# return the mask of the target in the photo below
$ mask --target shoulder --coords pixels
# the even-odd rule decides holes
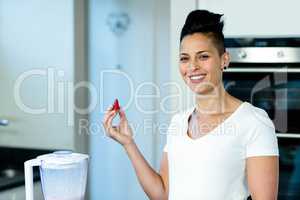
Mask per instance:
[[[246,118],[248,123],[245,126],[246,130],[243,131],[244,144],[246,145],[246,157],[261,156],[268,156],[279,155],[278,145],[275,127],[272,121],[269,117],[266,111],[251,104],[247,103],[245,107],[245,111],[247,114]]]
[[[272,121],[269,117],[267,112],[265,110],[255,106],[252,104],[248,102],[244,102],[241,118],[238,119],[242,120],[239,122],[244,122],[249,129],[254,128],[259,126],[260,127],[264,127],[274,129],[274,125]]]
[[[253,105],[247,102],[244,106],[244,116],[242,117],[244,122],[242,130],[243,140],[247,146],[247,157],[258,155],[278,155],[278,151],[277,140],[276,134],[275,127],[272,121],[269,117],[266,111]]]

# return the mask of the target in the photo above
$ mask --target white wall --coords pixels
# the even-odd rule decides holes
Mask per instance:
[[[146,128],[148,122],[151,127],[158,120],[157,117],[163,119],[167,117],[157,113],[151,114],[146,114],[139,110],[137,106],[141,106],[144,109],[153,109],[157,107],[157,101],[146,99],[133,99],[129,102],[132,97],[135,97],[133,93],[137,92],[137,87],[146,82],[162,82],[168,79],[169,65],[169,48],[168,33],[169,23],[168,19],[169,13],[169,0],[159,4],[155,1],[125,0],[116,0],[112,1],[104,0],[90,0],[89,7],[89,63],[90,69],[89,76],[90,80],[96,87],[98,92],[97,97],[92,97],[92,99],[96,99],[98,103],[97,107],[91,115],[90,120],[92,130],[90,134],[90,153],[91,157],[90,176],[90,199],[138,200],[147,199],[138,182],[133,169],[124,151],[120,145],[110,139],[104,137],[104,131],[99,128],[103,115],[103,110],[113,103],[114,98],[119,98],[121,105],[129,104],[126,112],[129,120],[134,128],[135,136],[135,140],[143,154],[153,167],[157,167],[162,145],[164,138],[159,135],[150,127]],[[106,23],[109,13],[121,11],[129,14],[131,21],[128,29],[121,37],[116,37],[110,30]],[[127,80],[119,76],[113,76],[108,74],[101,79],[101,71],[109,69],[114,69],[118,63],[121,67],[120,72],[125,73],[129,77],[133,84],[133,90],[131,90]],[[151,87],[144,87],[139,94],[154,94],[154,89]]]

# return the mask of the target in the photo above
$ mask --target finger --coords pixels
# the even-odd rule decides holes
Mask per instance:
[[[109,111],[113,110],[113,105],[110,105],[108,108]]]
[[[111,126],[107,128],[107,134],[109,137],[113,137],[114,138],[118,133],[115,126]]]
[[[109,113],[108,113],[104,122],[104,124],[106,127],[111,126],[112,122],[112,121],[116,115],[116,111],[112,110],[114,111],[112,111]]]
[[[119,129],[115,126],[111,126],[109,129],[109,137],[113,138],[114,139],[119,142],[122,141],[122,136],[118,130]]]
[[[105,111],[105,112],[102,122],[105,123],[110,114],[113,109],[112,110],[113,106],[109,106]]]
[[[115,113],[113,112],[111,113],[107,116],[106,121],[104,121],[104,126],[107,128],[111,126],[112,126],[112,121],[115,115]]]
[[[107,113],[113,110],[113,105],[111,105],[106,109],[105,113]]]
[[[106,127],[108,125],[108,121],[111,117],[112,119],[115,114],[115,111],[110,111],[110,112],[106,114],[103,120],[103,123]]]
[[[106,120],[106,125],[107,127],[111,127],[112,125],[112,121],[116,115],[116,111],[112,111],[112,112],[108,117],[107,122]]]

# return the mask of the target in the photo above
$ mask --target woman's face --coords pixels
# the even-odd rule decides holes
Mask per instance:
[[[222,84],[222,69],[229,64],[229,57],[228,53],[225,53],[221,56],[210,38],[203,34],[199,33],[194,34],[185,36],[181,42],[180,49],[180,72],[185,82],[190,88],[193,91],[198,94],[210,94],[218,87]]]

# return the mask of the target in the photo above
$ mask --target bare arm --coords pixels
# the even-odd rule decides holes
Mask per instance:
[[[261,156],[257,157],[251,157],[246,160],[247,174],[248,184],[250,191],[252,199],[253,200],[277,200],[278,188],[279,165],[278,156]]]
[[[105,115],[103,120],[103,124],[108,135],[110,137],[121,144],[124,148],[134,168],[139,181],[144,190],[148,197],[152,200],[167,200],[168,197],[167,193],[166,184],[168,170],[167,159],[166,155],[164,155],[162,161],[161,174],[157,173],[148,163],[143,156],[136,145],[132,137],[132,131],[125,116],[125,112],[121,109],[119,112],[115,111],[110,107]],[[112,126],[112,119],[119,113],[120,119],[120,124],[117,126]]]
[[[132,145],[126,146],[125,145],[125,149],[131,161],[134,168],[139,181],[148,197],[152,200],[167,200],[168,196],[167,190],[165,185],[166,185],[165,181],[167,181],[167,163],[165,155],[163,157],[162,162],[162,166],[160,171],[161,175],[151,168],[151,167],[144,158],[134,143],[130,144]]]
[[[169,173],[168,158],[168,154],[165,152],[164,151],[162,158],[160,170],[160,174],[164,184],[165,194],[166,192],[165,196],[166,194],[166,199],[168,199],[169,189]]]

